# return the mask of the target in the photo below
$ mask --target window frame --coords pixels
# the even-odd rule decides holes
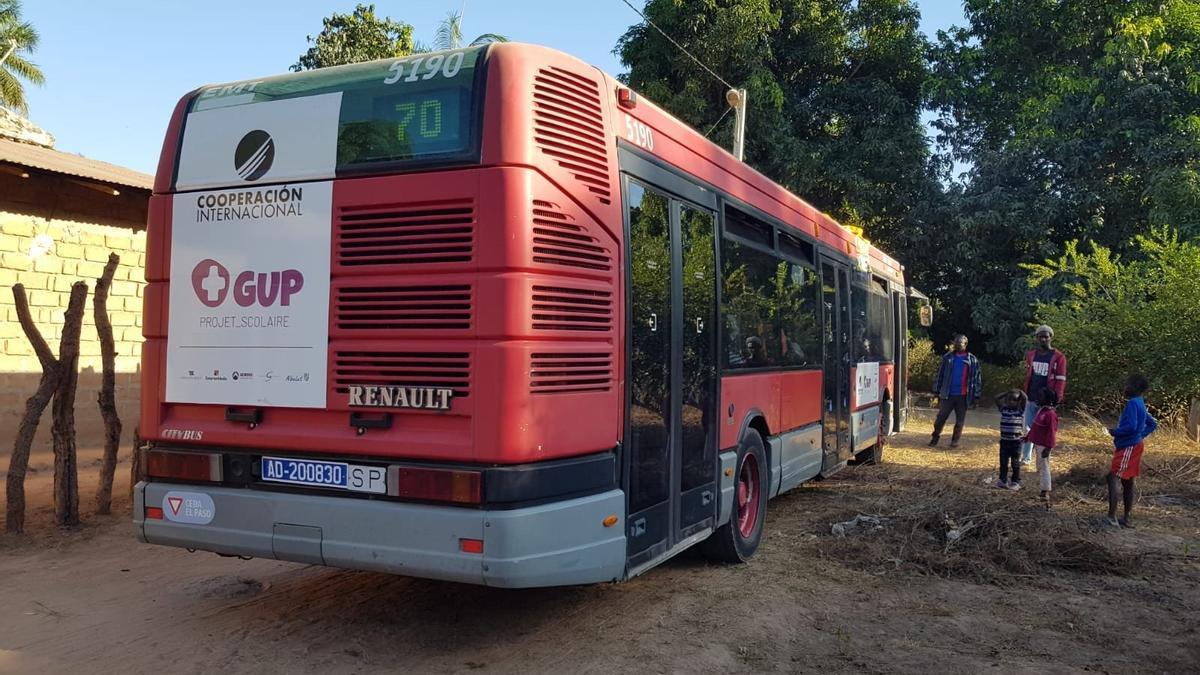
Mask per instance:
[[[821,302],[819,276],[816,261],[820,248],[820,244],[776,219],[751,206],[722,195],[719,208],[721,244],[718,248],[718,262],[721,279],[718,296],[720,365],[723,377],[770,372],[823,371],[823,362],[801,365],[771,365],[751,367],[735,366],[727,362],[726,316],[725,307],[725,240],[772,256],[775,261],[798,265],[819,279],[813,296],[816,322],[821,322],[820,309]],[[739,223],[731,230],[727,214],[730,209],[755,222],[753,226],[762,227],[770,240],[769,246],[762,241],[742,235],[737,231],[744,226]],[[780,244],[786,237],[789,249]],[[804,258],[806,252],[812,255],[811,259]]]

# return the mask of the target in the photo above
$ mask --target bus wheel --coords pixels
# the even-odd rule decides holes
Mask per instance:
[[[764,524],[767,504],[766,455],[762,438],[757,431],[750,430],[739,447],[734,498],[730,519],[701,544],[702,552],[712,560],[729,563],[744,562],[753,556],[760,543]]]

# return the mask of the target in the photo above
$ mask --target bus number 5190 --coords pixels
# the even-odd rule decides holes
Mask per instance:
[[[626,129],[626,139],[644,149],[652,151],[654,146],[652,130],[645,124],[637,120],[626,114],[624,118]]]

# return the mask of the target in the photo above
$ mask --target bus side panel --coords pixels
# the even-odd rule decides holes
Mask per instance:
[[[770,434],[777,433],[781,423],[780,405],[781,391],[780,372],[767,372],[723,377],[721,383],[721,417],[720,448],[724,449],[736,446],[740,439],[741,425],[751,410],[756,409],[763,414]]]
[[[784,432],[799,428],[808,424],[820,421],[820,416],[823,392],[822,387],[823,378],[820,370],[783,372],[779,375],[781,384],[781,417],[779,431]]]

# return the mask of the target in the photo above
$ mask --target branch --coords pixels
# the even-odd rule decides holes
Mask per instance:
[[[33,347],[38,357],[43,370],[48,370],[57,366],[57,360],[33,320],[25,290],[23,284],[18,283],[12,287],[18,318],[23,330]]]

